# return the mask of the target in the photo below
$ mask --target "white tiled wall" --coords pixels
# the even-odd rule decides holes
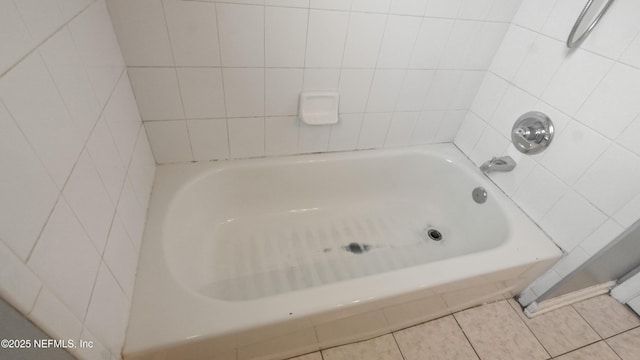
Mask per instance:
[[[497,53],[455,140],[455,144],[479,164],[494,156],[510,154],[519,164],[511,173],[494,173],[489,176],[569,254],[527,290],[523,302],[527,303],[543,293],[612,240],[640,217],[640,98],[640,24],[636,16],[640,11],[640,3],[633,0],[620,0],[615,2],[587,40],[577,50],[569,50],[563,45],[573,22],[584,5],[583,0],[524,0]],[[509,133],[516,118],[530,109],[546,112],[555,123],[556,135],[550,148],[541,154],[528,156],[519,153],[511,146]]]
[[[159,163],[196,160],[235,158],[346,150],[452,141],[463,117],[469,106],[521,0],[446,0],[235,0],[213,1],[165,0],[107,0],[142,116],[146,124],[153,152]],[[332,126],[308,127],[296,121],[298,96],[302,90],[337,90],[340,94],[340,123]]]
[[[119,359],[127,322],[146,210],[155,169],[154,160],[142,124],[105,2],[92,0],[24,1],[0,1],[0,208],[0,295],[55,339],[95,340],[95,348],[72,351],[80,359]]]

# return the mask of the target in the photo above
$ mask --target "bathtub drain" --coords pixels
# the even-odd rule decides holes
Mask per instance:
[[[443,238],[442,234],[437,230],[435,229],[429,229],[427,232],[427,236],[428,234],[429,238],[435,241],[441,241]]]

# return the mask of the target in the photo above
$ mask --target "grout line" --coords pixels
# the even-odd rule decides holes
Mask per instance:
[[[228,109],[226,92],[226,88],[224,82],[224,68],[222,65],[222,50],[220,38],[220,29],[219,22],[218,7],[217,3],[213,3],[213,6],[215,14],[216,30],[218,54],[218,60],[220,65],[221,83],[223,96],[224,110],[224,118],[226,127],[227,147],[227,154],[226,159],[231,158],[231,145],[230,132],[229,130],[230,126],[228,114]]]
[[[451,315],[460,330],[467,341],[468,345],[469,344],[476,355],[478,359],[482,359],[481,358],[478,352],[473,345],[473,344],[470,340],[464,329],[459,322],[454,313],[451,314]]]

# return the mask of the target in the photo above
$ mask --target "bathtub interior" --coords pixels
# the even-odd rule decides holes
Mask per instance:
[[[245,166],[240,162],[203,173],[182,188],[172,200],[164,222],[166,253],[172,272],[182,284],[205,296],[226,301],[245,301],[373,275],[494,248],[506,241],[510,231],[504,211],[492,196],[484,205],[472,201],[471,192],[479,183],[478,179],[450,161],[424,153],[384,154],[372,152],[355,158],[301,159],[294,163],[256,164]]]
[[[539,228],[482,175],[452,143],[407,149],[366,151],[344,154],[328,154],[223,162],[166,165],[158,168],[145,231],[124,352],[125,359],[282,359],[379,335],[499,298],[514,296],[557,261],[561,253]],[[279,278],[287,277],[286,268],[278,267],[279,275],[267,280],[259,279],[268,267],[273,251],[288,245],[297,256],[313,247],[306,242],[296,247],[290,237],[283,243],[271,243],[265,248],[267,260],[257,260],[245,235],[258,228],[262,234],[313,226],[314,237],[320,237],[321,224],[342,224],[358,224],[366,239],[357,238],[357,225],[351,225],[352,237],[335,244],[329,254],[336,257],[334,268],[351,269],[356,265],[373,272],[354,272],[342,278],[336,275],[327,283],[309,283],[290,274],[292,286],[275,285]],[[245,280],[246,287],[281,287],[278,293],[259,290],[248,292],[243,287],[208,289],[216,261],[228,260],[233,268],[234,256],[216,258],[216,236],[242,234],[235,242],[244,244],[234,249],[243,257],[265,263],[237,265],[254,280]],[[391,245],[396,232],[385,233],[373,216],[397,220],[407,236],[394,240],[412,250],[373,248],[361,254],[345,251],[344,241],[373,244],[376,236]],[[424,256],[438,255],[434,261],[412,265],[407,260],[416,257],[409,227],[418,223],[422,242],[425,219],[442,230],[444,241],[421,244]],[[399,268],[389,271],[376,262],[386,252],[395,254]],[[490,196],[483,205],[472,202],[471,191],[477,186],[484,186]],[[295,256],[301,267],[315,266],[312,258]],[[367,229],[367,218],[378,232]],[[323,253],[332,244],[321,243]],[[341,182],[334,181],[337,173],[342,173]],[[309,287],[294,288],[299,282]],[[394,264],[393,260],[380,261],[384,264]]]

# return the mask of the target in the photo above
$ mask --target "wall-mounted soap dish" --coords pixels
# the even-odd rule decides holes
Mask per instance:
[[[338,111],[339,95],[337,92],[323,91],[318,91],[314,92],[303,92],[300,94],[299,105],[299,118],[305,123],[309,125],[319,125],[334,124],[338,122]]]

